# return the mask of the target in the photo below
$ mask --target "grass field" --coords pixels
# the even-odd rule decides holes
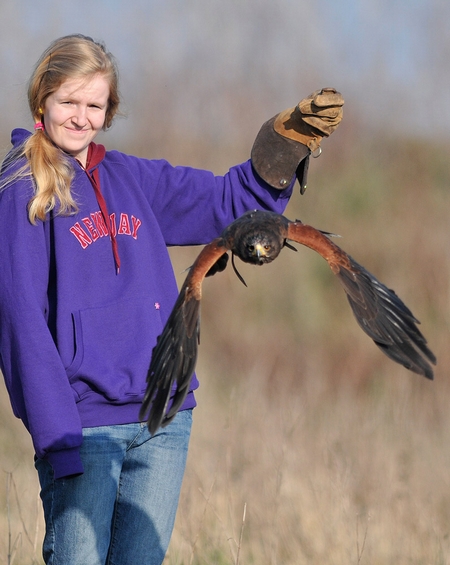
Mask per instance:
[[[450,493],[449,276],[448,225],[450,186],[449,147],[406,140],[366,142],[356,146],[349,134],[341,145],[332,146],[319,165],[313,162],[307,194],[294,196],[285,215],[344,236],[337,243],[400,295],[422,322],[422,329],[438,359],[435,382],[427,381],[386,359],[354,322],[344,294],[322,259],[307,249],[285,250],[276,262],[261,269],[244,265],[240,269],[249,287],[242,286],[230,269],[205,282],[202,315],[202,339],[198,372],[201,379],[187,470],[174,534],[166,561],[168,565],[256,564],[273,565],[439,565],[450,564]],[[12,418],[5,392],[0,399],[0,446],[2,475],[0,485],[0,564],[28,565],[38,563],[43,532],[31,444],[20,423]],[[189,265],[198,250],[172,250],[177,277]]]

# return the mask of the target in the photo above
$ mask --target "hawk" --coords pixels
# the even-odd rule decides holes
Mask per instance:
[[[333,234],[316,229],[299,221],[290,221],[285,216],[273,212],[256,210],[247,212],[225,228],[221,235],[203,248],[193,264],[181,288],[178,298],[153,351],[147,378],[147,386],[140,413],[141,420],[146,420],[152,436],[160,426],[166,426],[174,417],[186,397],[197,360],[200,331],[200,309],[203,278],[224,270],[231,251],[233,267],[240,279],[245,283],[237,271],[234,262],[234,255],[249,264],[263,265],[274,260],[285,246],[297,250],[288,242],[294,242],[309,247],[323,257],[343,287],[353,313],[360,327],[388,357],[412,371],[433,380],[433,370],[436,360],[418,326],[419,322],[399,297],[333,242],[330,238]]]

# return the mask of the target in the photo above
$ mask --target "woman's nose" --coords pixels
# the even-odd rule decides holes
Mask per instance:
[[[72,119],[72,120],[77,126],[81,127],[85,126],[87,121],[86,116],[86,108],[82,106],[76,106]]]

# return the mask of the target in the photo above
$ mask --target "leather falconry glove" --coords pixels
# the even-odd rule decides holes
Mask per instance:
[[[300,191],[302,195],[306,189],[307,173],[310,154],[321,150],[320,145],[323,137],[328,137],[338,126],[342,119],[344,100],[341,94],[333,88],[322,88],[300,101],[296,107],[285,110],[264,123],[255,140],[251,154],[252,163],[259,176],[266,182],[273,187],[281,190],[287,187],[295,173],[300,184]]]

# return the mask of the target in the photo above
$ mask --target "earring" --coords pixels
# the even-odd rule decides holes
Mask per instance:
[[[38,111],[40,115],[44,115],[42,114],[44,113],[42,108],[40,107],[39,107]]]

